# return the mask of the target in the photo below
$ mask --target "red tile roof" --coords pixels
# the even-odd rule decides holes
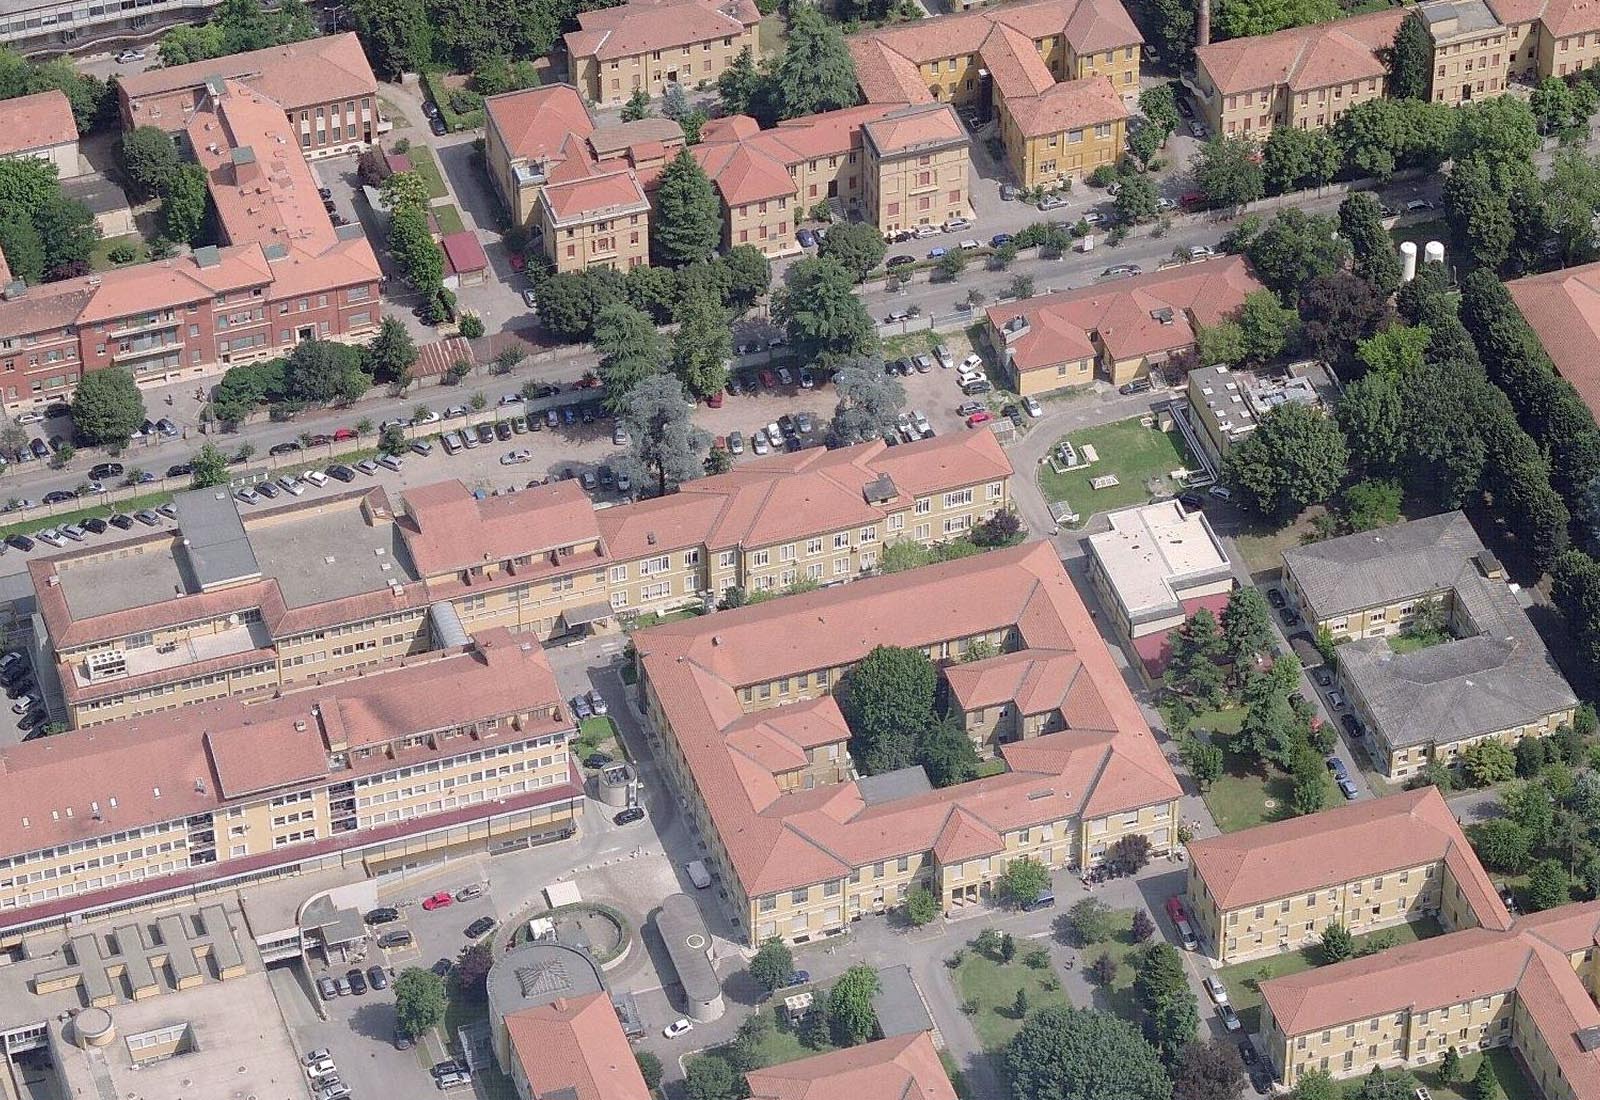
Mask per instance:
[[[928,1032],[919,1032],[804,1058],[747,1073],[751,1100],[955,1100],[956,1095]]]
[[[1503,929],[1510,926],[1510,917],[1436,786],[1352,803],[1318,813],[1190,842],[1188,851],[1194,868],[1223,912],[1433,862],[1444,862],[1451,871],[1470,909],[1484,927]]]
[[[209,811],[259,791],[316,780],[358,776],[471,751],[486,739],[519,739],[571,728],[561,694],[542,649],[499,630],[481,632],[474,648],[393,662],[337,684],[308,686],[256,704],[230,698],[74,731],[0,749],[0,853],[21,853]],[[401,748],[405,735],[469,727],[479,719],[530,713],[520,730],[500,729],[460,739]],[[369,757],[337,755],[361,746],[390,746]]]
[[[555,155],[571,134],[586,138],[595,128],[578,91],[571,84],[555,84],[489,96],[483,102],[490,125],[502,138],[512,161],[524,158],[539,160]]]
[[[1511,992],[1554,1054],[1560,1072],[1575,1097],[1600,1096],[1600,1051],[1585,1051],[1578,1042],[1578,1031],[1600,1026],[1600,1012],[1569,956],[1581,957],[1600,945],[1600,902],[1587,902],[1521,918],[1508,930],[1473,928],[1388,950],[1369,956],[1261,982],[1260,994],[1278,1026],[1289,1038],[1403,1011],[1424,1012]]]
[[[575,59],[591,57],[604,61],[740,35],[760,22],[761,15],[752,0],[630,0],[620,6],[583,12],[577,16],[580,29],[564,36],[569,54]]]
[[[407,512],[401,523],[401,532],[418,572],[425,577],[518,558],[543,554],[599,538],[593,505],[576,480],[560,481],[509,495],[478,499],[459,481],[439,482],[403,491]]]
[[[1262,288],[1241,256],[1229,256],[987,308],[986,317],[997,330],[1019,316],[1029,323],[1029,332],[1006,345],[1012,364],[1019,372],[1052,369],[1059,363],[1096,355],[1092,333],[1116,360],[1182,350],[1194,344],[1197,326],[1214,325],[1237,309],[1249,293]],[[1169,322],[1158,317],[1162,310],[1171,311]]]
[[[717,120],[720,124],[702,132],[701,141],[690,150],[730,206],[794,194],[797,186],[790,172],[795,165],[824,156],[845,155],[860,147],[862,126],[887,116],[897,105],[880,103],[847,108],[783,122],[769,130],[754,129],[736,119]]]
[[[377,82],[355,33],[348,32],[171,67],[158,67],[118,76],[122,96],[130,105],[134,126],[149,123],[142,99],[187,89],[201,89],[210,78],[238,79],[271,98],[288,112],[337,100],[376,96]],[[371,106],[376,117],[376,99]]]
[[[63,92],[54,89],[38,93],[4,100],[5,126],[0,132],[0,157],[35,151],[78,140],[78,133],[70,102]]]
[[[1572,384],[1592,414],[1600,418],[1600,262],[1596,262],[1506,282],[1507,290],[1563,378]]]
[[[1091,817],[1172,800],[1181,791],[1081,601],[1048,544],[1031,544],[640,631],[634,637],[641,663],[745,892],[751,897],[843,876],[854,866],[932,849],[944,838],[947,852],[968,850],[971,839],[1078,815]],[[1084,699],[1070,702],[1067,730],[1003,746],[1010,772],[869,807],[854,782],[783,793],[760,755],[730,748],[729,735],[750,728],[737,694],[743,686],[859,660],[878,644],[919,647],[1015,626],[1026,647],[1073,655],[1081,664]],[[842,723],[831,695],[808,705],[837,729]]]
[[[559,999],[551,1003],[506,1014],[505,1023],[510,1044],[529,1084],[532,1096],[541,1100],[650,1100],[651,1095],[607,993],[603,991],[580,997]]]
[[[1388,72],[1381,53],[1391,46],[1406,12],[1397,7],[1323,24],[1293,28],[1266,35],[1232,39],[1195,48],[1196,60],[1218,91],[1225,95],[1286,85],[1293,91],[1321,88],[1362,79],[1384,80]]]

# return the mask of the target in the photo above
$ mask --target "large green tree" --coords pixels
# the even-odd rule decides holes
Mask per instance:
[[[145,419],[145,407],[142,395],[129,372],[118,367],[87,372],[78,384],[72,403],[72,418],[76,434],[89,444],[124,446]]]
[[[1165,686],[1207,709],[1213,709],[1222,703],[1224,678],[1220,663],[1226,654],[1226,643],[1220,631],[1215,617],[1209,609],[1202,607],[1168,634],[1170,656],[1164,675]]]
[[[1307,214],[1296,206],[1277,213],[1248,244],[1245,251],[1262,282],[1286,301],[1295,302],[1301,290],[1315,278],[1336,271],[1342,267],[1348,255],[1348,245],[1337,235],[1338,223],[1332,217]]]
[[[1331,497],[1348,472],[1348,449],[1337,422],[1320,410],[1290,402],[1273,409],[1260,419],[1257,429],[1231,447],[1224,461],[1224,477],[1238,495],[1240,505],[1269,520],[1281,522],[1291,519],[1308,505]]]
[[[677,267],[713,256],[721,241],[722,227],[721,204],[707,175],[687,149],[682,149],[662,173],[656,192],[650,238],[656,263]]]
[[[211,224],[211,199],[205,170],[197,164],[184,164],[179,166],[168,176],[163,194],[160,213],[163,234],[171,240],[195,246],[206,243],[214,234]]]
[[[1353,192],[1344,199],[1339,208],[1339,232],[1350,245],[1355,273],[1367,281],[1380,293],[1386,296],[1398,288],[1401,276],[1401,265],[1394,242],[1382,224],[1382,214],[1379,202],[1370,192]]]
[[[0,211],[0,254],[4,255],[12,275],[30,285],[37,285],[44,280],[46,254],[44,243],[31,218],[19,210]]]
[[[315,404],[341,402],[348,403],[357,399],[372,385],[372,378],[361,369],[362,359],[359,349],[333,341],[315,339],[298,343],[287,359],[284,368],[284,385],[290,399]]]
[[[1264,177],[1262,167],[1257,160],[1257,147],[1251,140],[1217,136],[1202,146],[1193,169],[1196,184],[1210,206],[1216,208],[1237,207],[1261,198],[1264,193]]]
[[[775,67],[773,89],[779,116],[785,119],[804,117],[855,105],[858,101],[855,67],[843,35],[837,25],[825,17],[817,7],[802,5],[790,13],[786,46]]]
[[[1271,194],[1280,194],[1305,188],[1320,187],[1332,181],[1341,166],[1342,152],[1326,129],[1306,129],[1284,126],[1274,128],[1264,147],[1262,166],[1266,191]]]
[[[1427,102],[1431,97],[1434,46],[1432,36],[1424,19],[1415,11],[1411,11],[1402,22],[1386,58],[1388,71],[1386,91],[1390,97]]]
[[[167,132],[157,127],[146,125],[125,133],[119,144],[121,166],[131,197],[138,201],[146,200],[164,192],[168,180],[180,163],[176,143]]]
[[[425,0],[353,0],[347,8],[367,56],[380,77],[387,80],[396,80],[406,71],[420,72],[432,61],[433,29]]]
[[[1237,1048],[1226,1039],[1193,1042],[1183,1049],[1172,1071],[1173,1085],[1172,1100],[1237,1100],[1241,1096],[1245,1080],[1244,1067]]]
[[[1106,1012],[1050,1004],[1031,1014],[1005,1050],[1005,1063],[1012,1094],[1018,1100],[1170,1100],[1172,1085],[1154,1049],[1132,1025]]]
[[[877,348],[876,329],[861,297],[854,293],[853,281],[848,271],[835,261],[823,258],[805,258],[792,263],[787,271],[787,285],[773,294],[773,314],[775,321],[785,326],[790,344],[801,359],[830,368],[852,358],[866,355]]]
[[[857,1045],[871,1038],[877,1026],[877,1017],[871,1000],[881,989],[877,971],[869,965],[855,965],[846,970],[835,982],[829,992],[827,1000],[827,1016],[835,1043],[841,1046]]]
[[[704,471],[699,452],[709,447],[710,435],[694,427],[690,417],[691,408],[680,381],[671,375],[655,374],[640,381],[632,387],[618,417],[631,438],[631,449],[623,464],[637,482],[654,482],[658,495],[664,495],[679,484],[703,475]]]
[[[408,377],[418,355],[417,346],[402,321],[391,314],[384,316],[377,336],[366,346],[364,354],[364,370],[377,381],[387,383],[400,381]]]
[[[659,333],[648,317],[631,305],[619,302],[608,305],[601,309],[594,323],[594,347],[598,357],[597,373],[604,386],[606,406],[614,413],[620,413],[626,406],[628,395],[640,382],[659,373],[664,360],[665,350]]]
[[[443,1020],[447,999],[444,980],[429,970],[411,966],[401,971],[394,983],[396,1017],[400,1029],[413,1038],[417,1038]]]
[[[749,964],[749,971],[752,978],[770,994],[787,985],[795,971],[793,955],[787,944],[782,939],[772,938],[763,943]]]
[[[921,650],[879,645],[846,675],[840,705],[851,731],[851,753],[858,767],[866,774],[878,774],[915,764],[919,741],[927,727],[935,721],[933,710],[937,678],[933,665]]]
[[[1220,0],[1214,7],[1213,24],[1213,40],[1260,36],[1284,29],[1331,21],[1340,17],[1341,11],[1335,0]]]
[[[883,236],[876,227],[864,221],[831,226],[819,247],[817,255],[835,260],[860,282],[883,262],[887,247]]]
[[[703,294],[685,295],[678,307],[676,317],[679,327],[674,339],[671,361],[672,369],[692,397],[705,398],[720,391],[727,383],[732,352],[731,333],[728,314],[716,298]]]

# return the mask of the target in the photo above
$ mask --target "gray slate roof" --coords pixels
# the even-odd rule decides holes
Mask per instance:
[[[1449,743],[1528,723],[1575,705],[1577,699],[1515,597],[1503,580],[1483,577],[1469,560],[1453,584],[1457,606],[1455,621],[1474,625],[1479,633],[1399,655],[1383,637],[1353,641],[1338,647],[1341,678],[1364,698],[1371,716],[1392,748]]]
[[[1316,619],[1323,619],[1451,588],[1464,571],[1476,572],[1471,558],[1487,552],[1464,513],[1457,511],[1285,550],[1283,554],[1285,566],[1295,577]]]

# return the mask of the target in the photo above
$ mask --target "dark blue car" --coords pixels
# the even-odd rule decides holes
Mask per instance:
[[[1013,235],[1006,233],[998,233],[992,237],[990,243],[992,247],[998,248],[1008,243],[1013,240]]]
[[[810,248],[817,244],[817,239],[815,234],[811,229],[803,228],[797,232],[796,238],[799,244],[804,248]]]

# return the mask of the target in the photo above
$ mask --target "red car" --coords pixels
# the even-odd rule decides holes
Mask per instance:
[[[454,903],[454,896],[448,891],[441,891],[424,900],[421,905],[424,910],[431,911],[448,907]]]
[[[724,395],[720,390],[707,397],[706,402],[709,407],[715,409],[721,408],[723,404],[723,399]]]
[[[1178,920],[1185,919],[1186,915],[1181,899],[1175,895],[1168,898],[1165,904],[1166,909],[1170,918],[1176,923]]]
[[[987,411],[980,411],[973,414],[966,419],[966,423],[969,428],[976,427],[990,421],[994,418],[991,413]]]
[[[357,433],[354,429],[348,428],[339,428],[333,435],[333,441],[340,442],[357,439]]]
[[[769,389],[776,388],[777,384],[777,379],[773,372],[769,370],[762,370],[759,374],[761,384]]]

